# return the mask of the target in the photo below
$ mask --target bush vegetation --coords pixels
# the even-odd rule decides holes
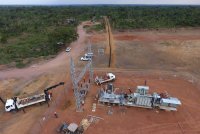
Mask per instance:
[[[23,67],[23,59],[27,58],[43,56],[53,55],[59,52],[66,45],[58,44],[56,42],[64,42],[67,44],[77,39],[76,27],[78,23],[85,20],[89,20],[95,17],[96,21],[102,20],[102,16],[108,16],[112,26],[115,29],[124,29],[147,28],[166,28],[189,27],[200,27],[200,7],[174,7],[156,7],[146,6],[142,7],[128,6],[79,6],[45,7],[10,7],[2,6],[0,9],[0,64],[6,64],[12,62],[16,62],[18,67]],[[76,21],[70,24],[66,23],[66,19],[75,17]],[[96,26],[92,27],[93,30],[100,30],[105,27],[101,24]]]
[[[16,67],[23,67],[23,59],[27,58],[52,55],[56,54],[60,50],[67,45],[73,41],[77,39],[76,27],[78,23],[78,19],[74,23],[68,24],[65,19],[74,18],[73,14],[69,9],[54,7],[1,7],[0,10],[0,64],[6,64],[12,62],[16,62]],[[66,44],[56,44],[59,42],[63,42]]]

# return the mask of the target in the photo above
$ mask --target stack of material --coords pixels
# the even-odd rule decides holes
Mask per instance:
[[[89,119],[83,119],[80,124],[80,126],[83,126],[84,131],[87,130],[87,129],[90,125],[91,123],[87,120]]]
[[[96,103],[93,103],[92,110],[92,112],[95,112],[96,110]]]
[[[103,118],[96,116],[88,115],[89,121],[91,123],[97,123],[100,119],[103,120]]]

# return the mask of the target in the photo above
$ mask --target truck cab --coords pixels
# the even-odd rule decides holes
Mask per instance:
[[[92,60],[93,54],[94,53],[86,53],[82,58],[81,56],[81,60],[84,61],[88,61]]]
[[[89,61],[93,58],[90,56],[86,55],[83,57],[81,57],[81,60],[84,61]]]
[[[5,107],[5,111],[8,112],[12,110],[15,110],[15,103],[13,99],[8,99],[6,102]]]
[[[97,85],[100,85],[107,82],[114,81],[116,77],[115,76],[113,73],[107,73],[103,78],[101,77],[96,76],[95,81]]]

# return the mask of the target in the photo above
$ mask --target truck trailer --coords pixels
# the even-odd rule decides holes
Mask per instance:
[[[64,85],[64,82],[60,82],[60,83],[47,88],[44,91],[44,93],[38,94],[24,98],[16,97],[10,98],[12,99],[7,99],[6,103],[5,104],[5,111],[8,112],[14,110],[18,110],[26,107],[32,105],[44,102],[49,102],[47,101],[51,100],[51,96],[49,92],[48,91],[57,87],[57,86]]]

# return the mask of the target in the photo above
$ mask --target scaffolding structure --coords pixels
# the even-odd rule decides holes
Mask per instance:
[[[73,86],[74,94],[76,102],[76,110],[77,112],[81,112],[83,111],[82,104],[84,98],[81,95],[80,91],[85,89],[83,88],[85,87],[79,87],[78,84],[83,78],[87,71],[89,71],[89,83],[93,82],[93,73],[92,60],[88,61],[88,62],[84,67],[78,76],[76,76],[76,72],[74,62],[71,56],[70,63],[70,70],[72,82]],[[93,52],[91,50],[91,45],[89,45],[88,49],[88,53],[91,52],[89,53]]]

